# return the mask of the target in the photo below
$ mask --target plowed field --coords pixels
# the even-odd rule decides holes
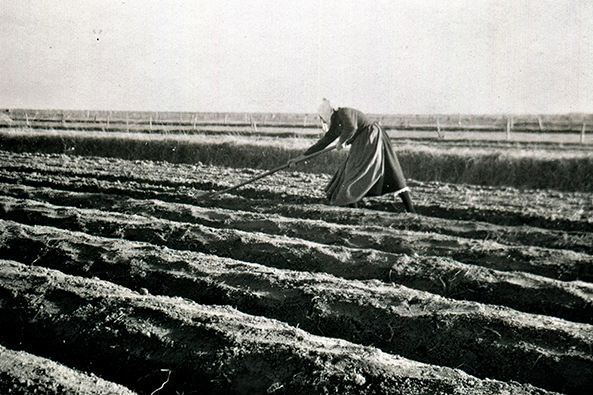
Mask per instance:
[[[593,193],[527,190],[409,181],[418,215],[405,213],[400,202],[387,197],[367,199],[359,209],[327,206],[322,191],[330,176],[284,171],[213,199],[201,198],[206,191],[224,189],[261,173],[257,170],[79,156],[0,152],[0,392],[5,393],[89,393],[398,394],[585,394],[593,390]]]

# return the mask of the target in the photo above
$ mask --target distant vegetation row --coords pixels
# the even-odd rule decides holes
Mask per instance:
[[[0,149],[5,151],[112,157],[134,160],[148,160],[190,164],[199,162],[210,165],[269,170],[284,164],[291,158],[299,155],[316,140],[309,138],[261,138],[234,136],[182,135],[147,134],[143,133],[63,132],[14,129],[0,129]],[[588,149],[568,148],[544,149],[540,146],[531,149],[528,145],[508,145],[490,144],[457,146],[453,143],[421,143],[396,143],[396,150],[406,177],[420,181],[431,181],[537,189],[553,189],[567,191],[593,192],[593,156]],[[333,151],[312,160],[308,163],[297,165],[295,171],[332,174],[345,158],[346,153]]]

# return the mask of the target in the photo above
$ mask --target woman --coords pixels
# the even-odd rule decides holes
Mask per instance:
[[[343,149],[345,145],[351,145],[349,155],[327,186],[325,190],[331,205],[357,207],[360,200],[366,196],[377,196],[393,192],[400,196],[407,212],[415,212],[402,170],[391,144],[390,139],[378,123],[371,123],[364,113],[350,108],[339,108],[335,111],[327,99],[324,99],[318,111],[321,120],[327,125],[327,132],[319,141],[308,149],[301,157],[309,155],[323,149],[339,137],[337,149]],[[291,160],[291,164],[300,159]]]

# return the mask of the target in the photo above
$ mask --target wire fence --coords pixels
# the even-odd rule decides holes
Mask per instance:
[[[8,109],[1,112],[0,127],[21,127],[71,130],[176,133],[224,133],[281,135],[317,135],[321,133],[321,122],[316,114],[216,112],[158,112],[136,111],[95,111]],[[379,122],[387,131],[402,132],[409,138],[447,139],[472,134],[474,139],[491,139],[494,132],[498,140],[512,140],[521,134],[539,135],[541,140],[553,135],[571,135],[570,142],[576,140],[582,144],[592,144],[591,131],[593,127],[593,114],[537,115],[380,115],[369,114],[370,119]]]

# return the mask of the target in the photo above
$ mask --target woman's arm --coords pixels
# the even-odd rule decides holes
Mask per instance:
[[[338,122],[336,120],[336,113],[333,114],[330,128],[323,137],[319,140],[315,144],[305,151],[304,155],[309,155],[323,149],[333,142],[337,138],[340,136],[340,130],[338,126]]]

